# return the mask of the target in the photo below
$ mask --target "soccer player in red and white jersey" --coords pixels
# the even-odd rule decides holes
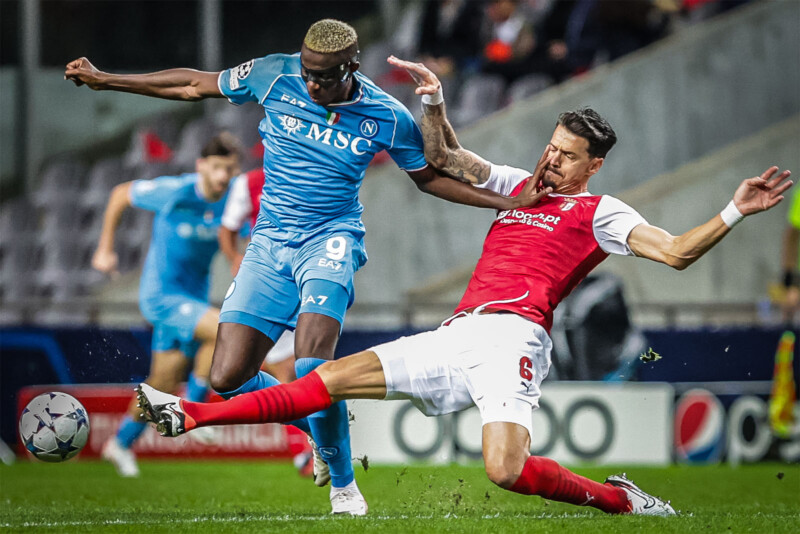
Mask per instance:
[[[614,197],[590,195],[587,181],[599,170],[617,138],[609,123],[590,108],[562,114],[534,172],[496,165],[461,147],[446,117],[438,79],[422,65],[390,58],[390,62],[409,71],[420,86],[416,93],[424,95],[422,127],[426,157],[434,167],[476,186],[512,195],[532,179],[540,186],[539,203],[529,208],[499,212],[485,240],[483,252],[456,313],[437,330],[399,339],[323,365],[296,382],[244,395],[219,404],[192,403],[157,391],[144,384],[139,387],[139,402],[164,435],[176,435],[204,425],[270,421],[287,421],[325,408],[342,399],[409,399],[426,415],[441,415],[476,405],[481,413],[483,454],[487,475],[496,485],[515,492],[599,509],[606,512],[654,515],[675,515],[670,504],[644,492],[623,475],[611,476],[602,484],[573,473],[549,458],[530,456],[532,410],[538,407],[541,383],[549,371],[551,343],[549,335],[554,307],[598,264],[610,254],[640,256],[683,270],[720,241],[741,218],[774,207],[792,184],[788,172],[771,167],[760,176],[744,180],[725,209],[709,221],[677,237],[647,223],[636,211]]]
[[[260,207],[260,199],[265,180],[263,168],[256,168],[237,177],[232,184],[221,222],[221,226],[218,232],[218,238],[220,249],[229,261],[231,265],[231,274],[235,277],[238,272],[243,256],[238,247],[238,236],[245,223],[249,221],[251,230],[255,225]]]

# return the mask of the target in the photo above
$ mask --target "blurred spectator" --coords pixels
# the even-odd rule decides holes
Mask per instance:
[[[426,2],[421,24],[418,51],[419,60],[425,64],[440,77],[450,77],[458,71],[470,71],[475,69],[480,56],[482,47],[481,30],[483,21],[482,4],[478,2],[465,0],[439,0]]]
[[[498,74],[504,77],[508,83],[518,78],[532,72],[531,61],[537,46],[536,38],[533,26],[526,16],[525,10],[521,8],[519,0],[490,0],[486,6],[486,14],[489,22],[488,38],[483,49],[483,57],[484,63],[482,71],[487,74]]]
[[[664,36],[669,28],[668,4],[646,0],[633,0],[622,2],[618,0],[556,0],[549,12],[538,27],[538,32],[543,42],[544,52],[538,62],[539,68],[548,71],[557,82],[590,69],[598,60],[613,61]]]
[[[590,42],[597,52],[604,52],[608,61],[612,61],[638,49],[648,45],[665,36],[669,27],[670,19],[666,10],[659,4],[650,0],[638,0],[626,2],[620,2],[616,0],[597,0],[591,16],[594,22],[594,42]]]
[[[702,21],[729,10],[740,6],[749,2],[751,0],[658,0],[662,3],[667,1],[679,3],[683,18],[687,23],[691,24]]]

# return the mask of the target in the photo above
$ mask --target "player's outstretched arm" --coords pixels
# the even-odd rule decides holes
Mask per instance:
[[[391,55],[387,61],[396,67],[405,69],[418,85],[415,93],[423,96],[423,114],[421,124],[426,160],[435,168],[445,174],[456,179],[476,184],[484,183],[490,177],[491,163],[478,155],[460,146],[453,128],[446,116],[446,109],[441,94],[441,84],[436,75],[423,64],[402,60]]]
[[[74,82],[76,86],[86,85],[93,90],[112,90],[174,100],[195,101],[210,97],[219,97],[223,96],[217,85],[218,73],[198,71],[193,69],[177,68],[152,73],[127,75],[107,73],[96,69],[87,58],[83,57],[69,62],[65,69],[65,79]]]
[[[112,190],[104,215],[103,223],[97,248],[92,258],[92,267],[102,273],[114,276],[118,276],[118,256],[114,250],[115,235],[122,215],[126,208],[131,207],[130,193],[132,182],[126,182],[115,186]]]
[[[552,188],[548,187],[540,191],[536,187],[537,181],[530,180],[518,195],[511,197],[502,195],[488,189],[481,188],[441,175],[435,170],[429,166],[422,170],[407,173],[421,191],[455,203],[499,210],[508,210],[534,206],[546,195],[552,192]]]
[[[678,236],[673,236],[661,228],[645,224],[640,225],[633,229],[628,238],[628,245],[636,255],[666,264],[679,270],[683,270],[703,255],[715,245],[744,217],[770,209],[783,200],[783,193],[793,185],[789,179],[790,171],[786,170],[776,175],[778,168],[773,166],[763,172],[760,176],[744,180],[737,189],[732,200],[724,210],[709,221]]]

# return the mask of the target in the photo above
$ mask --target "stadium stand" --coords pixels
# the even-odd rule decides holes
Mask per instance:
[[[774,53],[767,61],[758,54],[758,48],[737,44],[765,38],[770,50],[797,50],[797,37],[785,29],[788,5],[767,3],[749,6],[703,24],[694,23],[680,29],[680,35],[595,70],[591,76],[570,81],[552,90],[552,80],[537,73],[524,76],[507,86],[498,76],[468,75],[461,84],[446,82],[451,116],[463,131],[462,142],[481,148],[481,153],[495,160],[523,166],[531,162],[530,146],[542,143],[540,130],[548,130],[559,109],[592,102],[612,111],[609,116],[621,132],[629,132],[614,160],[604,171],[603,192],[620,192],[708,153],[800,111],[795,92],[783,87],[797,86],[793,69],[785,72]],[[13,322],[21,313],[8,303],[46,303],[72,298],[88,301],[105,283],[91,272],[86,259],[99,233],[103,206],[113,185],[129,180],[192,170],[193,148],[218,128],[227,128],[242,139],[247,152],[242,168],[256,167],[263,151],[256,129],[262,114],[256,106],[233,106],[219,100],[204,108],[206,112],[183,125],[175,115],[163,114],[143,120],[131,131],[126,150],[115,155],[106,151],[94,162],[74,154],[53,159],[42,170],[40,184],[28,196],[4,202],[0,222],[0,299],[3,303],[0,321]],[[424,287],[425,281],[476,255],[474,236],[484,233],[490,213],[477,214],[423,199],[390,207],[385,199],[406,198],[406,185],[380,166],[371,171],[360,196],[367,207],[368,245],[372,253],[370,267],[357,277],[360,296],[356,309],[406,301],[404,294],[415,287]],[[381,82],[415,113],[420,109],[412,85],[388,69],[384,60],[400,37],[393,36],[362,51],[363,70]],[[151,220],[129,209],[120,229],[120,266],[123,272],[139,264],[146,252]],[[679,98],[683,80],[676,72],[693,72],[692,68],[702,69],[702,76],[694,79],[694,91],[717,95],[716,101],[699,110],[691,98]],[[389,238],[400,231],[418,235],[402,221],[427,221],[437,226],[435,242],[410,245],[406,237]],[[754,80],[788,79],[764,102],[765,85],[755,81],[740,87],[733,98],[720,86],[732,76]],[[708,130],[693,133],[688,125],[694,116],[715,117]],[[735,122],[721,110],[733,105],[745,115]],[[664,125],[641,136],[636,133],[653,121]],[[477,120],[504,109],[514,110],[482,120],[480,128],[468,128]],[[633,157],[635,153],[653,154],[645,162]],[[647,101],[626,97],[630,94],[650,95]],[[407,31],[408,23],[402,22],[396,31]],[[217,280],[215,288],[228,286]],[[407,274],[386,274],[400,270]]]

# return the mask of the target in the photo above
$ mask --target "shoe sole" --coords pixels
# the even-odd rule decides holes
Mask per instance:
[[[162,420],[156,418],[156,414],[154,408],[145,394],[141,386],[136,386],[135,390],[137,395],[137,406],[143,411],[145,420],[156,424],[156,429],[162,436],[166,436],[167,430],[166,426]]]

